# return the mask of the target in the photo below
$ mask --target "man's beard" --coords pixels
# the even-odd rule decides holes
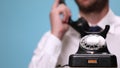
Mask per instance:
[[[80,4],[76,2],[79,8],[79,10],[83,12],[84,13],[88,13],[97,12],[98,13],[102,11],[108,3],[108,0],[96,0],[96,1],[88,6],[85,6]],[[75,0],[75,1],[76,1],[77,0]]]

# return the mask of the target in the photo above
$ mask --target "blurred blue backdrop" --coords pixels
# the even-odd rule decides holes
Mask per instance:
[[[32,57],[34,49],[37,47],[37,44],[40,39],[44,33],[50,29],[49,18],[49,13],[52,5],[54,1],[55,0],[0,0],[0,68],[28,68],[28,65]],[[120,15],[120,0],[111,0],[110,3],[110,5],[113,11],[118,15]],[[72,11],[73,17],[73,19],[77,19],[78,13],[78,11],[76,5],[74,5],[75,3],[71,0],[68,5]]]

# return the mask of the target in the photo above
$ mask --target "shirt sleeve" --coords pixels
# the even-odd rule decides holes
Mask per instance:
[[[55,68],[57,61],[61,51],[62,45],[61,40],[58,39],[58,38],[51,34],[51,32],[49,32],[45,34],[40,41],[37,48],[36,49],[33,56],[31,61],[29,65],[29,68]]]

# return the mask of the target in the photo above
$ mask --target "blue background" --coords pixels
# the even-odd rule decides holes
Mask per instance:
[[[36,48],[38,42],[44,33],[50,29],[49,18],[49,13],[54,0],[0,0],[0,68],[28,68],[29,63],[32,57],[34,49]],[[110,5],[113,11],[118,15],[120,15],[120,4],[119,6],[120,0],[111,0],[110,3]],[[78,13],[78,11],[76,5],[73,4],[75,3],[71,0],[68,5],[72,11],[73,15],[73,19],[77,19]]]

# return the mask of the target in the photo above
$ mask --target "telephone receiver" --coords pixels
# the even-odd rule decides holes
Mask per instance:
[[[68,24],[78,32],[82,35],[80,36],[83,37],[86,35],[95,33],[94,34],[102,35],[101,36],[105,38],[106,38],[106,36],[110,28],[110,26],[108,25],[106,25],[104,30],[100,32],[88,32],[88,30],[90,26],[89,26],[87,21],[82,17],[75,21],[74,22],[70,16],[69,21],[69,23]],[[65,0],[60,0],[60,4],[65,4],[66,6]]]
[[[69,17],[69,21],[68,24],[78,32],[81,34],[81,33],[85,34],[83,32],[84,30],[88,30],[89,26],[86,20],[82,17],[75,21],[73,21],[71,17]],[[60,0],[60,4],[65,4],[66,6],[65,0]]]

